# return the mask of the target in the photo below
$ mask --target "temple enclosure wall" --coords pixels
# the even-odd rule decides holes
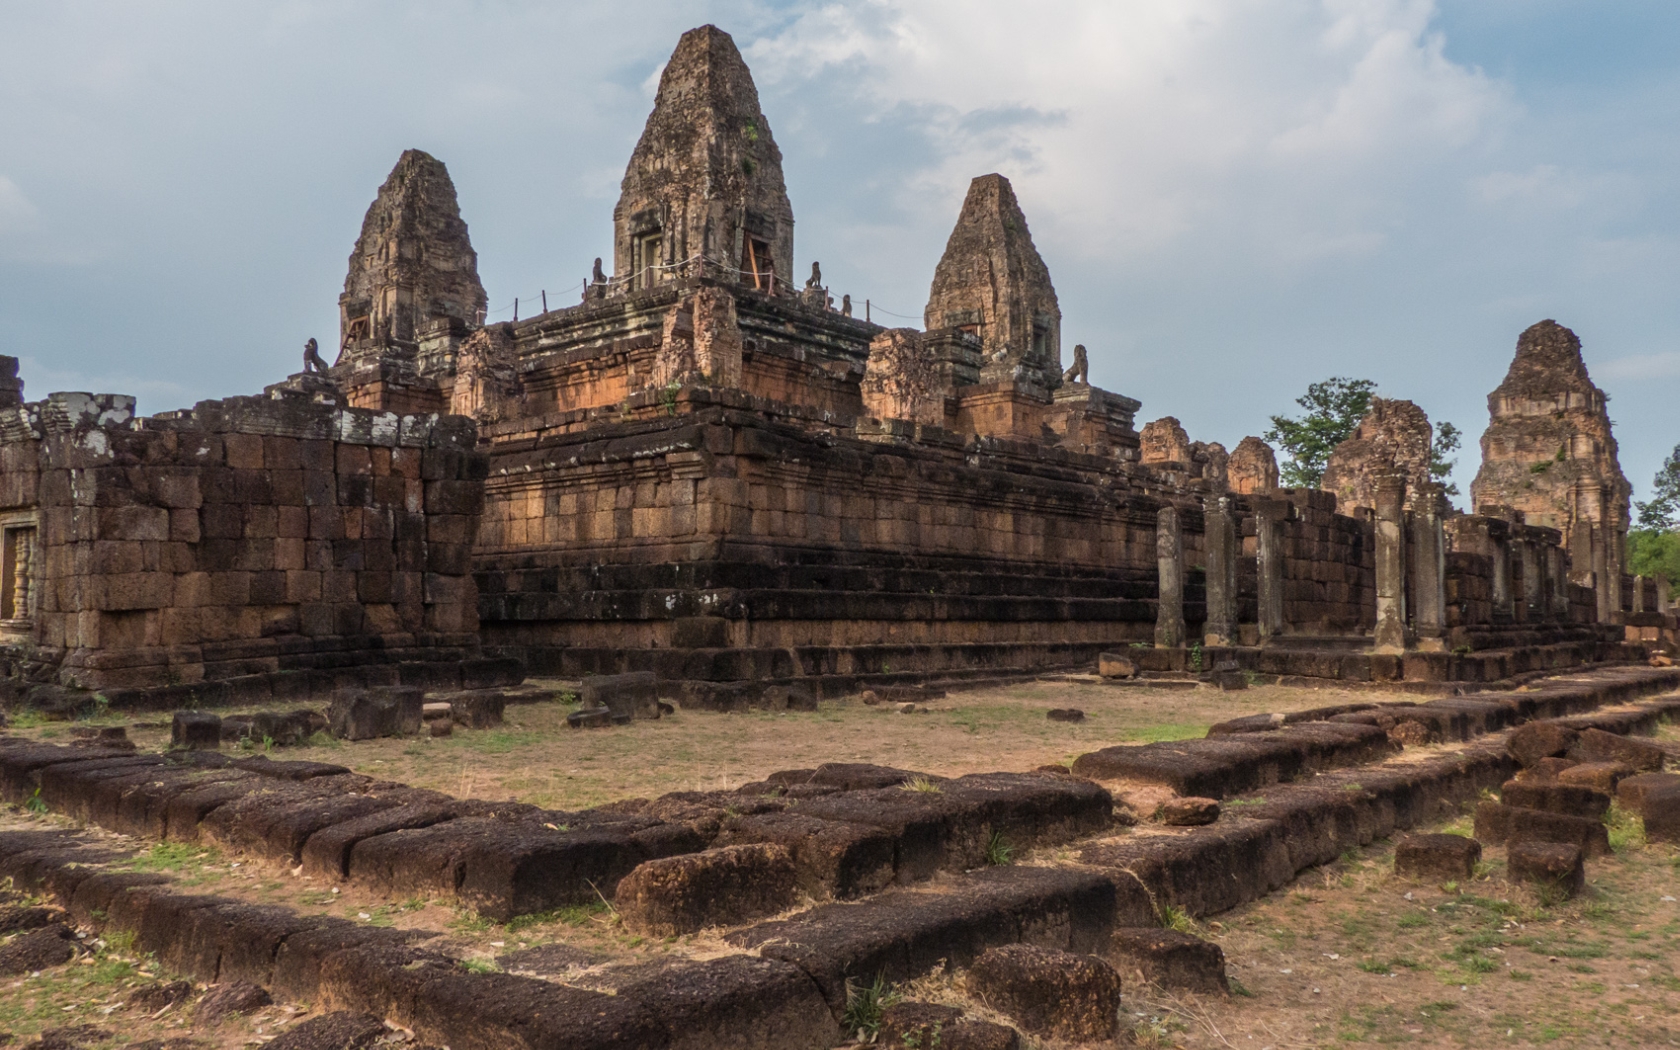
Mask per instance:
[[[14,641],[26,643],[28,662],[53,668],[63,684],[110,690],[178,686],[293,670],[323,670],[373,663],[458,661],[477,651],[477,597],[470,570],[486,467],[471,419],[352,410],[298,391],[277,390],[269,396],[202,402],[193,409],[137,419],[131,397],[68,393],[0,408],[0,517],[34,522],[32,593],[8,621]]]

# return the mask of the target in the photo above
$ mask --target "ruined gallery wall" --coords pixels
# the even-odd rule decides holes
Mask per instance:
[[[9,409],[0,491],[17,511],[32,469],[40,474],[34,509],[40,520],[39,587],[29,641],[36,659],[58,665],[61,682],[97,688],[156,687],[284,670],[375,662],[459,660],[476,646],[476,597],[469,569],[485,466],[471,421],[450,417],[404,417],[319,404],[302,395],[203,402],[192,410],[133,420],[131,399],[69,394]]]
[[[1269,497],[1287,505],[1272,514],[1278,524],[1282,555],[1283,617],[1291,633],[1318,634],[1351,633],[1374,626],[1375,577],[1374,530],[1368,516],[1352,517],[1337,513],[1335,496],[1324,491],[1281,489]],[[1260,519],[1255,512],[1255,504],[1266,497],[1249,497],[1238,500],[1242,548],[1238,566],[1238,613],[1240,622],[1252,623],[1258,620],[1258,560]]]

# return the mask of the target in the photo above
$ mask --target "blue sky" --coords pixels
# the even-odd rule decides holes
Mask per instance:
[[[1194,0],[803,3],[756,0],[547,5],[510,2],[0,3],[0,352],[22,357],[30,397],[63,388],[136,393],[147,412],[257,389],[293,370],[306,337],[331,345],[346,261],[368,201],[403,148],[422,147],[446,161],[456,181],[494,310],[577,284],[610,245],[610,210],[664,59],[682,30],[709,20],[732,32],[753,67],[790,182],[799,268],[818,258],[833,289],[915,318],[970,176],[998,170],[1012,178],[1062,299],[1065,340],[1089,346],[1093,381],[1144,401],[1139,421],[1174,414],[1195,438],[1233,445],[1326,375],[1363,376],[1477,437],[1521,329],[1548,316],[1577,330],[1596,381],[1610,393],[1624,467],[1640,495],[1680,432],[1680,296],[1680,4],[1626,0]],[[1477,465],[1474,447],[1459,457],[1463,488]]]

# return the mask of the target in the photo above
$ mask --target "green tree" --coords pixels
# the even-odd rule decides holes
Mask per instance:
[[[1265,433],[1265,439],[1279,447],[1289,457],[1280,472],[1283,485],[1293,488],[1318,488],[1328,459],[1337,445],[1348,439],[1369,408],[1377,387],[1375,381],[1332,377],[1310,385],[1306,394],[1295,401],[1306,413],[1298,419],[1281,416],[1271,416],[1272,427]]]
[[[1668,456],[1653,479],[1652,500],[1637,502],[1639,527],[1643,530],[1672,531],[1680,526],[1680,444]]]
[[[1432,480],[1439,482],[1445,482],[1443,490],[1446,495],[1454,497],[1459,495],[1458,486],[1454,483],[1445,481],[1456,464],[1456,457],[1447,458],[1449,454],[1457,450],[1461,443],[1461,432],[1452,422],[1442,422],[1435,430],[1435,434],[1430,453],[1429,473]]]
[[[1663,576],[1672,583],[1680,583],[1680,532],[1656,529],[1634,529],[1628,533],[1628,573],[1650,577]]]

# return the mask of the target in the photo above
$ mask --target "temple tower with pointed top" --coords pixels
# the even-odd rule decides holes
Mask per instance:
[[[1522,512],[1527,525],[1559,529],[1579,582],[1592,573],[1600,595],[1601,615],[1620,608],[1620,584],[1629,519],[1630,485],[1621,469],[1604,392],[1592,382],[1582,356],[1580,340],[1571,330],[1547,318],[1523,332],[1505,380],[1488,396],[1490,422],[1481,439],[1482,464],[1471,486],[1472,507],[1483,513],[1502,513],[1505,508]]]
[[[1061,314],[1049,272],[1034,244],[1024,216],[1009,182],[1003,175],[991,174],[974,178],[934,276],[923,319],[928,330],[956,328],[978,336],[982,342],[984,383],[1022,378],[1048,391],[1061,385],[1060,331]]]
[[[358,349],[414,345],[428,328],[442,322],[461,330],[483,322],[488,300],[476,269],[476,255],[460,213],[455,188],[444,164],[421,150],[405,150],[369,207],[353,252],[340,302],[340,350],[345,357],[354,357]]]
[[[752,76],[730,35],[708,24],[684,34],[663,71],[655,103],[628,166],[614,215],[614,294],[651,288],[667,281],[700,275],[700,258],[707,273],[770,293],[790,291],[793,268],[793,213],[784,182],[781,155],[762,110]]]

